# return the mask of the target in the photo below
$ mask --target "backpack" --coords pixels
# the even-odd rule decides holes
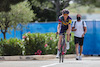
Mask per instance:
[[[83,27],[84,32],[85,31],[84,26],[84,21],[82,21]],[[75,20],[74,27],[75,29],[76,22]]]

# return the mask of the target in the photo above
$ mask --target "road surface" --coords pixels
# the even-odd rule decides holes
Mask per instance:
[[[27,61],[0,61],[0,67],[100,67],[100,57],[84,57],[81,61],[77,60],[79,61],[75,60],[75,58],[66,59],[65,58],[64,63],[59,63],[59,60],[57,59],[41,60],[37,60]]]

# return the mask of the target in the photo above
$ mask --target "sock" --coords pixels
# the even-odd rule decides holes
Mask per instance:
[[[67,44],[69,44],[69,41],[67,41]]]
[[[65,49],[69,49],[69,41],[67,41],[67,47],[66,45],[67,48]]]

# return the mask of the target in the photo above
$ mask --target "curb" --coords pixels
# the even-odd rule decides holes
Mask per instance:
[[[31,55],[27,56],[0,56],[0,61],[21,61],[34,60],[43,60],[56,59],[56,55]],[[71,54],[69,55],[65,55],[66,60],[67,59],[74,58],[77,56],[75,54]],[[82,56],[83,56],[83,55],[82,54]]]

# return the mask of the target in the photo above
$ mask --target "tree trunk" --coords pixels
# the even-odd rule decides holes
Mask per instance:
[[[6,38],[7,27],[5,31],[3,31],[1,27],[1,31],[3,34],[5,40]]]
[[[55,0],[56,8],[56,22],[58,20],[60,13],[60,0]]]
[[[4,39],[6,39],[6,32],[4,32],[3,35],[4,35]]]

